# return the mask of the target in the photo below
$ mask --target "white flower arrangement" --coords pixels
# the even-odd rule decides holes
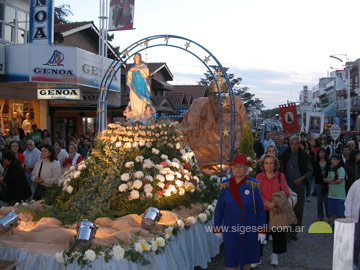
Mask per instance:
[[[124,148],[129,149],[133,148],[132,147],[132,144],[130,142],[126,142],[124,145]]]
[[[139,142],[139,146],[141,147],[145,146],[146,143],[142,138]]]
[[[160,180],[158,181],[163,182],[165,181],[165,177],[162,175],[160,174],[156,176],[156,180]]]
[[[56,261],[59,263],[65,263],[64,255],[63,252],[57,252],[55,255]]]
[[[144,179],[150,182],[153,182],[153,177],[149,175],[147,175],[147,177],[146,175]]]
[[[114,145],[118,148],[122,147],[122,142],[120,141],[118,142]]]
[[[151,142],[147,142],[145,145],[147,149],[148,148],[152,147],[152,143]]]
[[[126,168],[130,168],[134,166],[134,162],[130,161],[128,162],[126,162],[125,165]]]
[[[126,184],[121,184],[118,189],[120,193],[121,192],[125,192],[128,188],[128,185]]]
[[[85,252],[84,257],[85,259],[89,261],[94,261],[96,259],[96,255],[94,251],[90,249],[89,249]]]
[[[169,181],[174,181],[175,177],[173,176],[175,175],[169,174],[166,175],[166,180]]]
[[[139,163],[143,162],[144,158],[143,156],[137,156],[135,159],[135,161]]]
[[[124,258],[125,250],[119,245],[114,245],[112,248],[111,255],[113,255],[115,260],[117,260],[118,261],[123,259]]]
[[[149,245],[145,240],[141,240],[136,243],[135,244],[134,248],[136,252],[142,253],[144,251],[150,251],[151,249],[151,245]]]
[[[179,179],[181,179],[182,175],[181,173],[177,172],[175,172],[175,176]]]
[[[198,217],[200,220],[200,221],[204,223],[207,219],[207,215],[204,213],[200,213],[198,216]]]
[[[66,191],[70,194],[72,194],[73,190],[73,188],[70,184],[66,189]]]
[[[153,252],[157,251],[158,247],[164,247],[166,242],[165,243],[165,239],[161,237],[157,237],[156,239],[152,241],[151,245],[152,247],[152,251],[155,251]]]
[[[177,150],[181,148],[181,147],[180,143],[176,143],[175,146],[175,147]]]
[[[145,193],[146,198],[152,198],[153,196],[153,194],[151,193]]]
[[[158,149],[154,148],[152,148],[152,153],[156,155],[158,155],[160,152]]]
[[[130,196],[129,200],[134,200],[139,199],[140,195],[138,191],[137,190],[133,190],[130,192]]]
[[[156,185],[162,189],[164,188],[165,184],[162,182],[160,182]]]
[[[175,182],[176,186],[181,187],[184,185],[184,182],[180,180],[176,180]]]
[[[121,178],[122,181],[128,181],[130,179],[130,175],[127,173],[123,173],[125,174],[122,174],[120,178]]]
[[[164,232],[165,232],[165,239],[169,239],[171,237],[173,229],[173,227],[169,227],[167,228],[166,228]]]
[[[163,153],[160,157],[162,158],[160,159],[167,160],[168,158],[168,156],[164,154]]]
[[[158,164],[154,165],[155,168],[160,171],[161,170],[165,167],[164,166],[160,164]]]
[[[78,169],[78,170],[83,171],[81,170],[86,169],[86,165],[84,164],[79,164]]]
[[[191,216],[185,219],[186,220],[191,224],[192,224],[192,225],[196,223],[197,219],[195,217]]]
[[[151,193],[153,190],[153,189],[152,185],[148,184],[147,183],[144,187],[144,191],[147,193]]]
[[[171,162],[171,166],[176,168],[179,169],[180,168],[180,164],[176,162]]]
[[[73,171],[77,168],[75,166],[71,166],[69,169],[71,171]]]
[[[179,191],[179,195],[181,196],[185,194],[185,189],[184,188],[180,188]]]
[[[133,188],[138,189],[140,189],[142,186],[143,185],[141,180],[135,180],[133,184]]]
[[[140,179],[144,177],[144,173],[141,171],[137,171],[138,172],[135,172],[134,176],[136,177],[134,178]]]
[[[137,148],[139,146],[138,142],[133,142],[132,146],[133,148]]]
[[[74,179],[78,178],[81,174],[81,172],[79,171],[74,172],[74,176],[73,174]]]
[[[184,228],[184,224],[183,220],[179,219],[177,221],[177,226],[181,228],[181,229]]]

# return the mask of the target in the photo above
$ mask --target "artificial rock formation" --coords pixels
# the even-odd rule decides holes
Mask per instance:
[[[199,166],[205,173],[209,173],[215,169],[220,162],[220,108],[219,97],[212,98],[203,98],[195,99],[189,109],[186,113],[183,120],[180,125],[184,138],[194,152]],[[223,131],[221,135],[223,136],[223,164],[230,160],[230,97],[228,96],[222,98],[222,127]],[[240,98],[238,95],[235,99],[235,148],[238,149],[242,134],[248,120],[245,108]]]

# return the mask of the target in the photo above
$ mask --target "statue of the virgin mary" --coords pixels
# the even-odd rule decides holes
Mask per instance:
[[[130,122],[140,122],[144,124],[148,124],[150,119],[149,118],[149,113],[147,113],[149,107],[153,110],[152,103],[150,99],[150,87],[151,83],[149,75],[149,71],[148,66],[141,60],[141,56],[138,52],[134,56],[134,65],[130,69],[127,74],[127,85],[130,89],[130,101],[128,106],[132,114],[128,117]]]

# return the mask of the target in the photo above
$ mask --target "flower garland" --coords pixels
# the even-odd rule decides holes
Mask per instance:
[[[95,249],[81,250],[77,251],[73,242],[69,249],[55,254],[56,261],[66,265],[76,262],[82,267],[90,266],[92,262],[99,258],[104,258],[106,262],[112,259],[119,261],[125,259],[129,261],[143,265],[146,265],[150,263],[145,257],[145,255],[151,253],[160,254],[164,252],[167,244],[173,239],[172,236],[177,236],[178,232],[184,229],[188,230],[190,227],[198,222],[204,224],[212,220],[216,206],[217,200],[214,200],[212,204],[206,204],[202,211],[198,214],[194,216],[190,216],[184,220],[180,219],[172,226],[164,228],[162,233],[156,236],[151,240],[149,242],[143,239],[139,240],[135,239],[135,242],[133,242],[125,249],[119,244],[112,246],[102,246]]]

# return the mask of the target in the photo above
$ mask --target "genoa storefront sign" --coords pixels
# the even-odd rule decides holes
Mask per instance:
[[[80,89],[38,89],[37,92],[37,98],[40,99],[50,100],[52,99],[71,100],[81,100]]]
[[[38,82],[63,83],[73,84],[97,88],[102,78],[101,57],[95,54],[74,47],[24,44],[20,45],[8,45],[6,51],[8,61],[7,66],[6,74],[9,82],[25,81]],[[109,91],[120,92],[120,69],[113,75]],[[111,63],[112,59],[106,59],[106,69]]]

